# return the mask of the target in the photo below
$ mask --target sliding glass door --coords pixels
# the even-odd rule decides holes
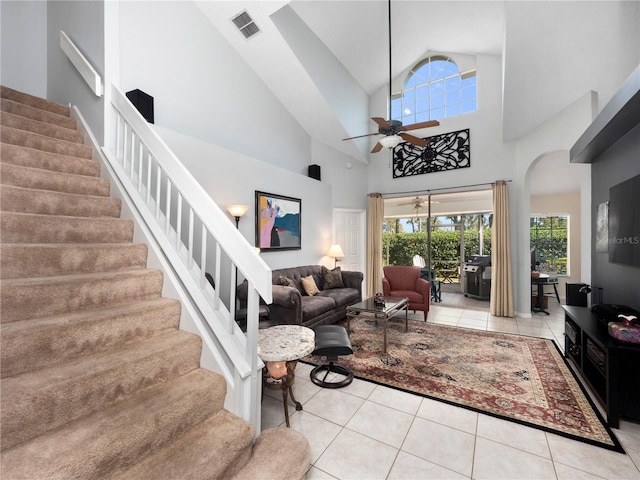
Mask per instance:
[[[417,196],[385,200],[385,217],[383,237],[383,265],[423,265],[433,271],[437,279],[443,282],[449,291],[462,291],[462,269],[465,262],[471,255],[487,255],[491,253],[491,191]]]

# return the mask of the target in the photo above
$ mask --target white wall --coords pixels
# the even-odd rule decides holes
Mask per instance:
[[[57,1],[48,3],[47,28],[47,73],[48,85],[46,98],[64,104],[71,103],[78,106],[84,117],[91,126],[94,134],[99,139],[103,139],[104,125],[103,107],[104,98],[96,96],[72,65],[60,47],[59,35],[61,30],[65,32],[101,77],[104,77],[104,3],[96,1]]]
[[[296,110],[300,116],[299,110],[303,110],[308,99],[310,90],[317,88],[318,93],[327,104],[331,112],[349,134],[342,137],[357,135],[366,130],[368,119],[363,118],[362,113],[368,111],[369,96],[340,62],[327,47],[299,17],[291,6],[287,5],[271,15],[271,19],[303,68],[306,74],[311,80],[314,86],[305,89],[300,99],[300,104]],[[331,129],[320,133],[319,137],[326,136],[325,140],[332,140],[339,133]],[[318,125],[312,124],[314,129],[318,129]],[[369,150],[365,150],[361,153],[366,155]],[[295,76],[296,81],[301,77]]]
[[[207,141],[233,151],[265,161],[277,166],[302,173],[310,162],[310,137],[257,76],[238,55],[192,2],[167,1],[153,2],[127,1],[120,4],[121,63],[120,74],[122,91],[139,88],[154,97],[155,121],[157,125]]]
[[[325,143],[313,141],[312,146],[312,163],[321,166],[321,181],[331,185],[333,194],[331,206],[335,208],[347,208],[366,209],[368,205],[367,197],[368,193],[368,166],[361,162],[355,161],[347,155],[332,148]]]
[[[234,51],[192,2],[125,2],[120,5],[121,88],[124,92],[138,87],[154,97],[155,123],[157,130],[195,177],[219,205],[238,203],[250,205],[251,209],[240,222],[240,231],[254,244],[255,232],[254,192],[258,190],[302,199],[303,222],[302,251],[264,252],[262,257],[273,268],[320,263],[332,242],[333,222],[332,211],[333,207],[366,208],[367,182],[366,166],[320,142],[314,142],[265,85]],[[321,182],[307,177],[309,164],[321,165]],[[351,159],[352,169],[345,167]]]
[[[302,225],[302,250],[261,252],[261,256],[272,269],[311,264],[332,264],[332,260],[325,256],[332,242],[332,211],[331,207],[332,189],[330,185],[289,171],[180,133],[156,126],[156,130],[217,204],[222,208],[229,204],[243,204],[251,206],[240,222],[238,228],[251,244],[255,244],[255,190],[301,199]],[[229,216],[230,221],[235,222],[233,218]]]
[[[47,3],[43,1],[16,1],[4,0],[0,2],[1,32],[1,48],[0,83],[5,86],[34,95],[42,97],[47,97],[47,52],[45,47],[47,40]]]
[[[505,73],[504,129],[506,141],[513,141],[540,125],[577,100],[589,90],[598,92],[600,110],[609,101],[640,62],[640,2],[634,1],[506,1],[505,6],[505,47],[504,52]]]
[[[525,313],[529,310],[526,305],[530,304],[530,229],[529,218],[531,211],[531,203],[529,181],[537,161],[549,153],[559,154],[563,152],[567,161],[569,150],[591,122],[595,114],[592,93],[588,93],[542,125],[515,143],[514,163],[516,167],[515,179],[511,187],[517,194],[517,202],[511,205],[512,233],[512,253],[514,273],[514,287],[516,294],[516,309],[520,314]]]

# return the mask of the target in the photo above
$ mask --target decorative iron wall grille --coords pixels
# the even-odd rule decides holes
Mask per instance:
[[[425,147],[420,147],[404,141],[393,149],[393,178],[397,178],[443,171],[470,167],[470,136],[469,129],[468,129],[427,137],[429,144]]]

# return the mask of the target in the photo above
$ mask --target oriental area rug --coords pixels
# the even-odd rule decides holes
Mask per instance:
[[[383,331],[381,320],[351,319],[350,339],[355,354],[339,357],[337,363],[350,369],[355,377],[466,408],[616,451],[623,452],[621,446],[575,378],[555,344],[551,340],[453,327],[409,320],[409,331],[405,332],[404,320],[391,320],[387,328],[387,355],[382,357]],[[303,361],[313,364],[327,363],[323,357],[306,356]]]

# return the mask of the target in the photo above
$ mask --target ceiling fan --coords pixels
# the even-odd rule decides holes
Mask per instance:
[[[427,121],[404,126],[401,121],[392,119],[386,120],[380,117],[373,117],[371,118],[378,126],[378,132],[371,133],[347,138],[342,140],[350,140],[363,137],[377,135],[385,135],[379,140],[371,151],[371,153],[378,153],[383,147],[392,148],[404,141],[423,147],[427,145],[428,141],[405,132],[409,131],[441,125],[438,121],[434,120]],[[392,91],[392,67],[391,44],[391,0],[388,0],[388,23],[389,45],[389,90],[388,94],[389,104],[389,116],[391,113]]]
[[[398,206],[412,205],[413,208],[417,211],[424,207],[427,203],[427,199],[422,199],[418,196],[417,196],[409,202],[405,203],[398,204]]]

